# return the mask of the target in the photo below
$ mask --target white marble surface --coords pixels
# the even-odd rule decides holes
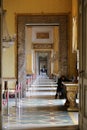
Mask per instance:
[[[26,91],[27,96],[26,97],[19,100],[18,98],[17,103],[16,105],[15,103],[15,99],[10,99],[9,102],[9,115],[7,115],[7,106],[3,106],[3,115],[2,113],[3,121],[3,130],[14,130],[18,129],[22,130],[33,128],[39,127],[37,128],[53,127],[64,126],[68,126],[77,125],[78,123],[78,112],[75,112],[71,113],[66,111],[66,109],[64,112],[64,107],[65,99],[55,99],[56,87],[54,82],[48,78],[47,77],[45,78],[39,77],[33,82],[33,86],[28,86],[28,91]],[[48,85],[50,86],[47,86]]]

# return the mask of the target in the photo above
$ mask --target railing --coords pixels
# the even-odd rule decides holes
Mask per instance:
[[[26,89],[28,92],[28,89],[36,78],[36,74],[30,74],[32,75],[28,75],[26,78]]]
[[[16,82],[16,79],[14,78],[3,78],[2,81],[4,84],[4,86],[2,92],[2,96],[3,94],[2,99],[2,105],[5,106],[7,105],[7,115],[9,115],[9,92],[12,90],[9,90],[8,83],[9,82]]]
[[[7,107],[7,113],[8,117],[10,113],[9,110],[9,98],[11,91],[14,96],[15,100],[15,107],[19,106],[20,108],[20,102],[22,98],[23,84],[22,86],[23,82],[26,82],[26,87],[25,85],[26,90],[25,91],[27,90],[28,92],[28,89],[36,78],[36,76],[37,75],[33,74],[28,76],[27,77],[24,81],[19,82],[14,78],[4,78],[3,80],[4,84],[4,88],[2,92],[3,97],[2,100],[2,105]],[[15,88],[13,89],[9,89],[8,82],[9,82],[13,81],[11,82],[15,81]]]

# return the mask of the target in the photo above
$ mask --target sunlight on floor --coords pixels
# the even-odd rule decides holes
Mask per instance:
[[[56,87],[56,83],[52,80],[46,77],[38,77],[33,83],[30,87],[29,85],[28,91],[26,91],[26,97],[19,100],[17,100],[17,104],[15,104],[15,99],[10,99],[9,102],[9,115],[6,114],[7,110],[7,108],[5,105],[3,108],[3,129],[9,129],[9,130],[13,128],[14,129],[19,128],[19,129],[23,128],[40,127],[52,126],[53,127],[63,126],[78,125],[78,112],[70,112],[66,111],[65,106],[64,108],[65,99],[55,99]]]

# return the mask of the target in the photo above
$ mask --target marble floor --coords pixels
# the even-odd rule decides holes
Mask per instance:
[[[66,99],[55,99],[56,87],[57,87],[56,82],[52,79],[50,79],[46,76],[38,76],[36,79],[31,85],[27,86],[27,90],[25,93],[25,98],[17,99],[16,101],[13,97],[13,99],[9,99],[8,108],[7,106],[3,106],[2,120],[3,124],[3,130],[14,130],[19,129],[21,130],[33,128],[33,130],[34,130],[34,128],[54,127],[67,126],[79,125],[78,124],[78,112],[68,112],[64,106],[65,100]]]

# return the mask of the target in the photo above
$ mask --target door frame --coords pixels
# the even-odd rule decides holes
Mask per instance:
[[[87,45],[87,37],[86,39],[87,31],[87,17],[86,19],[87,15],[87,0],[79,0],[79,32],[78,30],[79,34],[78,32],[79,40],[79,49],[80,51],[79,56],[80,54],[79,59],[80,59],[79,64],[79,96],[80,94],[79,101],[79,128],[80,130],[84,130],[87,129],[87,100],[86,102],[87,96],[87,66],[86,68],[87,62],[87,49],[86,51]]]

